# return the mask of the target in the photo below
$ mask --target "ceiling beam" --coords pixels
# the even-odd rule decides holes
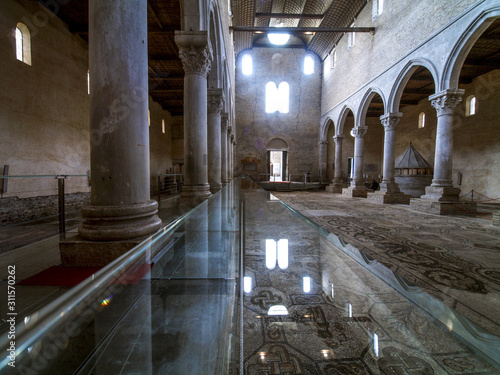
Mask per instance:
[[[279,13],[256,13],[255,16],[257,18],[275,18],[296,19],[323,19],[324,15],[320,14],[301,14]]]
[[[185,75],[167,75],[169,76],[161,77],[162,76],[154,77],[149,77],[150,80],[167,81],[173,81],[180,80],[184,80]]]
[[[327,27],[266,27],[244,26],[230,26],[230,30],[236,31],[249,32],[263,32],[261,33],[270,32],[292,33],[331,32],[367,32],[374,33],[376,28],[372,27],[337,27],[333,28]]]
[[[148,91],[152,94],[166,94],[164,93],[170,94],[168,93],[174,94],[178,93],[182,93],[185,91],[182,89],[153,89]],[[181,100],[180,98],[179,100]]]

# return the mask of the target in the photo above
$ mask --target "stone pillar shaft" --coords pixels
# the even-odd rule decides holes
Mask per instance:
[[[223,94],[222,89],[212,89],[208,91],[208,128],[207,132],[208,162],[208,180],[211,192],[214,193],[221,189],[222,185],[221,180],[221,114],[223,103]]]
[[[368,128],[365,126],[360,126],[352,129],[350,134],[355,138],[354,153],[354,177],[351,183],[351,187],[354,189],[366,189],[365,184],[365,180],[363,176],[364,154],[364,136],[366,133]]]
[[[126,6],[119,0],[109,0],[105,2],[91,0],[89,4],[89,44],[90,84],[92,88],[90,96],[91,170],[91,204],[82,209],[83,223],[79,230],[80,236],[87,240],[103,241],[126,240],[133,239],[153,233],[160,227],[162,221],[156,216],[157,202],[150,201],[149,162],[148,94],[147,19],[147,0],[136,0]]]
[[[384,154],[383,175],[383,179],[380,185],[380,191],[391,193],[399,193],[400,191],[398,186],[395,182],[394,176],[395,160],[395,145],[396,127],[402,115],[401,113],[391,113],[386,115],[381,116],[381,121],[385,131],[384,138]]]
[[[345,136],[336,136],[333,138],[335,142],[335,166],[333,184],[335,185],[344,186],[343,180],[342,165],[342,144],[344,137]]]
[[[319,152],[320,174],[320,182],[327,181],[327,166],[328,152],[327,154],[328,148],[328,143],[326,140],[323,140],[319,141]]]
[[[228,157],[227,146],[227,138],[228,118],[228,114],[224,112],[221,116],[221,182],[224,186],[228,183],[227,170],[227,161]]]
[[[210,196],[210,187],[208,183],[208,171],[207,166],[208,162],[207,147],[207,75],[211,66],[211,52],[209,47],[207,31],[192,32],[176,31],[174,40],[179,47],[179,56],[182,61],[185,72],[184,85],[184,129],[184,184],[182,198],[193,200],[192,204],[196,204]]]

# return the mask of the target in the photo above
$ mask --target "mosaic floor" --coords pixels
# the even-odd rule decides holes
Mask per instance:
[[[260,208],[258,193],[246,193],[247,202],[252,202],[252,209],[246,208],[245,258],[244,275],[249,280],[243,302],[243,343],[244,370],[246,375],[297,374],[493,374],[499,371],[478,356],[452,334],[453,324],[446,327],[393,289],[380,279],[322,237],[308,225],[299,225],[296,217],[278,201],[269,200]],[[354,239],[366,249],[366,244],[389,248],[388,255],[381,259],[393,269],[400,270],[409,263],[417,270],[420,263],[437,273],[427,272],[427,282],[439,296],[451,294],[456,290],[484,297],[495,293],[487,283],[471,282],[468,278],[479,281],[485,278],[472,277],[468,272],[460,278],[449,275],[462,275],[457,266],[473,260],[462,260],[452,252],[448,252],[438,245],[416,240],[404,233],[416,231],[421,235],[429,233],[440,239],[436,221],[449,223],[440,230],[450,235],[456,226],[465,225],[494,237],[497,230],[490,231],[485,222],[466,219],[458,225],[451,220],[425,215],[425,223],[414,229],[415,218],[404,219],[412,212],[397,213],[398,208],[375,206],[366,212],[361,201],[354,206],[351,201],[330,202],[324,193],[301,193],[275,193],[278,197],[325,227],[327,223],[342,235],[344,242]],[[400,263],[395,267],[390,258],[397,255]],[[445,286],[446,294],[434,285],[439,282]],[[494,313],[484,316],[496,324]],[[387,211],[388,219],[376,211],[380,209]],[[394,241],[395,236],[402,237],[399,242]],[[392,221],[398,222],[396,226],[391,226]],[[279,256],[286,253],[286,260]],[[489,244],[494,247],[492,237]],[[424,254],[418,251],[422,247]]]
[[[336,235],[344,241],[352,245],[425,290],[493,334],[500,336],[500,228],[492,226],[490,220],[482,218],[449,216],[440,216],[413,211],[402,205],[381,205],[372,203],[362,198],[347,198],[340,195],[323,192],[297,192],[293,193],[275,193],[280,199],[327,231]]]

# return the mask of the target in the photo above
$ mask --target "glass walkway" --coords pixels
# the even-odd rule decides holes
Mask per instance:
[[[249,180],[236,180],[175,222],[43,308],[26,316],[8,316],[14,320],[9,332],[1,332],[0,343],[4,356],[0,365],[0,374],[166,374],[199,375],[244,374],[253,375],[294,374],[499,374],[500,339],[483,331],[445,305],[331,234],[324,233],[312,223]]]

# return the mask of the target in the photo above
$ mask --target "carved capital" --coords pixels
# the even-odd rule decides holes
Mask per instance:
[[[229,136],[232,132],[232,128],[229,124],[227,128],[228,134]]]
[[[326,140],[321,140],[317,143],[320,145],[327,145],[328,143],[328,141]]]
[[[433,95],[429,97],[431,104],[437,111],[437,116],[450,115],[454,115],[457,105],[462,101],[462,97],[464,93],[464,89],[459,89],[455,90],[445,90]]]
[[[227,131],[229,119],[228,114],[229,113],[225,112],[221,114],[221,128],[223,132],[226,131]]]
[[[211,59],[210,51],[208,46],[179,46],[179,56],[183,64],[184,70],[186,75],[193,74],[197,74],[206,77],[209,71],[210,71],[212,58]]]
[[[209,89],[207,93],[208,95],[207,107],[208,109],[208,114],[219,115],[220,115],[223,107],[223,101],[224,99],[222,89]]]
[[[364,126],[356,126],[358,127],[354,127],[351,131],[351,135],[356,138],[360,137],[364,137],[368,129],[368,127]]]
[[[334,140],[336,145],[342,145],[342,144],[344,137],[345,136],[339,135],[333,137]]]
[[[399,121],[402,116],[402,113],[390,113],[380,116],[380,119],[385,131],[394,131]]]

